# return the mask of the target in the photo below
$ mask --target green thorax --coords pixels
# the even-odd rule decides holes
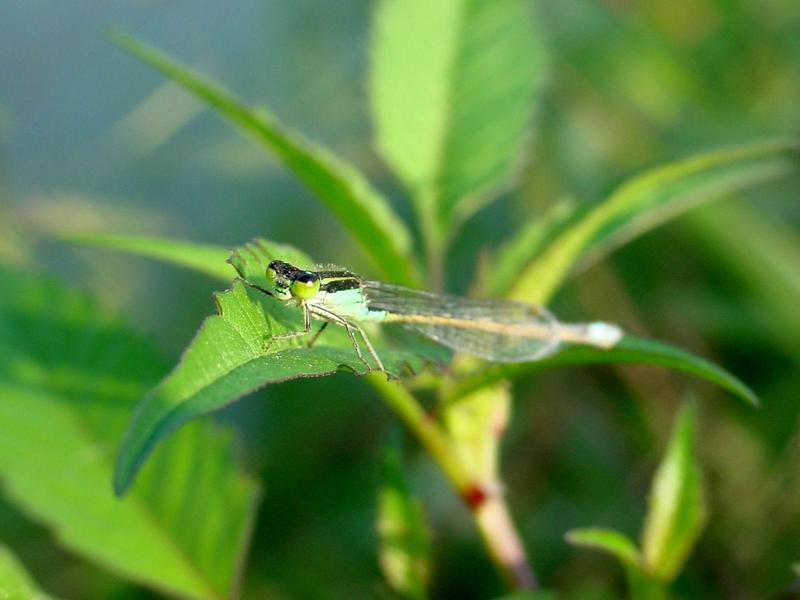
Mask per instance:
[[[321,271],[317,273],[321,280],[320,291],[311,302],[317,304],[346,319],[358,321],[381,321],[385,319],[385,311],[370,311],[362,289],[363,280],[361,277],[345,271],[335,271],[329,272]]]

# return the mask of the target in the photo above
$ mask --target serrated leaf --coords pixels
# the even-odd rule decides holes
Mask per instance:
[[[154,48],[127,35],[117,33],[112,36],[113,41],[143,62],[148,64],[208,103],[223,116],[244,131],[252,135],[279,158],[333,213],[373,260],[379,270],[390,280],[412,286],[416,280],[411,236],[405,224],[394,212],[388,202],[356,169],[328,150],[284,126],[265,108],[252,109],[221,86],[201,76]]]
[[[4,600],[49,600],[53,598],[41,591],[20,562],[6,546],[0,545],[0,597]]]
[[[244,549],[250,535],[258,494],[257,486],[236,467],[230,435],[200,421],[182,431],[160,450],[143,474],[136,491],[124,500],[115,499],[111,485],[115,450],[136,401],[166,368],[151,346],[120,326],[83,295],[29,274],[2,270],[3,292],[0,296],[0,354],[8,358],[0,363],[0,480],[7,498],[36,520],[50,528],[63,546],[130,580],[185,598],[217,599],[234,597]]]
[[[530,4],[524,0],[439,0],[382,0],[377,8],[372,35],[370,90],[378,149],[420,204],[433,204],[420,207],[420,212],[430,211],[441,232],[452,235],[456,222],[466,219],[495,195],[508,181],[530,129],[536,91],[543,77],[544,52]]]
[[[757,404],[758,400],[754,392],[736,377],[715,364],[685,351],[661,342],[626,334],[614,348],[605,350],[588,346],[570,346],[545,359],[528,363],[506,364],[497,364],[464,378],[453,387],[446,402],[456,401],[475,390],[503,379],[516,377],[560,366],[599,364],[630,363],[653,364],[688,373],[720,386],[742,399],[752,404]]]
[[[641,569],[641,559],[639,551],[634,542],[624,534],[613,529],[599,528],[573,529],[566,534],[566,541],[573,545],[601,550],[617,558],[623,566],[637,569]]]
[[[679,411],[666,454],[655,476],[650,496],[648,513],[642,537],[642,551],[645,568],[651,575],[664,581],[671,581],[677,575],[705,525],[707,515],[700,471],[695,456],[695,406],[687,402]]]
[[[305,337],[275,341],[275,336],[302,329],[302,315],[298,307],[288,306],[239,281],[230,289],[215,296],[219,314],[207,319],[175,368],[141,403],[128,429],[118,458],[114,481],[118,494],[126,490],[138,469],[157,442],[188,420],[219,409],[244,395],[268,384],[297,378],[329,375],[343,368],[359,374],[367,372],[367,366],[359,360],[347,335],[340,327],[332,326],[309,348]],[[254,284],[264,283],[263,267],[272,258],[287,258],[286,251],[291,251],[291,258],[302,264],[311,263],[299,251],[261,241],[233,251],[232,260]],[[430,354],[428,349],[391,350],[370,335],[388,372],[397,375],[409,369],[420,369]],[[250,255],[244,266],[238,262]]]
[[[68,235],[65,240],[73,243],[110,249],[163,261],[194,270],[215,278],[231,281],[235,276],[235,272],[226,262],[231,250],[221,246],[184,242],[171,239],[125,235],[101,234]]]
[[[797,168],[800,157],[800,148],[796,142],[769,142],[712,152],[656,167],[626,181],[608,197],[554,239],[518,277],[509,293],[512,298],[542,304],[546,304],[577,264],[585,265],[597,260],[624,243],[706,201],[775,179]]]
[[[383,574],[393,591],[403,598],[422,599],[427,597],[427,587],[430,570],[430,537],[420,503],[413,495],[405,478],[399,450],[395,445],[387,445],[383,451],[381,487],[379,493],[377,528],[380,539],[380,563]]]

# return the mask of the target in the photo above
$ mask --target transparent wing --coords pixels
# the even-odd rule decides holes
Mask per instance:
[[[537,360],[553,353],[558,347],[561,340],[561,326],[553,315],[541,307],[505,300],[482,300],[435,294],[377,282],[364,281],[362,289],[369,311],[385,311],[387,321],[400,323],[456,351],[499,362],[519,362]]]

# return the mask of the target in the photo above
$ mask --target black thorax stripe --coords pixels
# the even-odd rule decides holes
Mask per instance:
[[[350,273],[346,272],[318,272],[317,274],[321,280],[321,291],[329,293],[359,288],[362,282],[361,278]]]

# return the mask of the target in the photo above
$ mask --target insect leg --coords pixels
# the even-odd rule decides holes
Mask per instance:
[[[342,320],[342,324],[346,330],[359,359],[367,368],[371,372],[372,368],[368,361],[364,358],[360,348],[353,332],[354,331],[351,325],[347,321]]]
[[[290,332],[271,337],[271,340],[284,340],[306,335],[311,331],[311,317],[309,307],[304,301],[301,305],[303,310],[304,320],[304,326],[302,330]]]
[[[243,262],[247,262],[245,258],[241,256],[238,250],[234,249],[232,252],[232,257],[227,260],[228,264],[234,267],[238,275],[238,280],[244,283],[244,284],[269,296],[273,296],[273,294],[268,290],[248,280],[243,272],[232,258],[235,257]]]
[[[317,339],[329,324],[329,321],[325,320],[319,330],[316,332],[308,343],[309,348],[313,346]]]
[[[257,284],[251,282],[244,277],[240,276],[241,277],[237,277],[235,281],[240,281],[249,287],[254,289],[267,295],[272,297],[274,295],[270,291],[262,287]]]
[[[358,325],[354,323],[349,323],[349,325],[358,331],[363,339],[368,350],[370,354],[377,364],[380,371],[388,374],[381,360],[375,350],[371,342],[362,328]]]
[[[358,357],[361,362],[367,367],[368,371],[372,371],[373,369],[369,362],[364,358],[357,340],[355,336],[354,331],[358,330],[366,342],[366,338],[360,328],[332,312],[315,305],[312,309],[314,313],[327,321],[332,322],[345,328]],[[385,372],[385,369],[372,348],[370,343],[367,340],[367,346],[371,354],[376,361],[381,371]]]

